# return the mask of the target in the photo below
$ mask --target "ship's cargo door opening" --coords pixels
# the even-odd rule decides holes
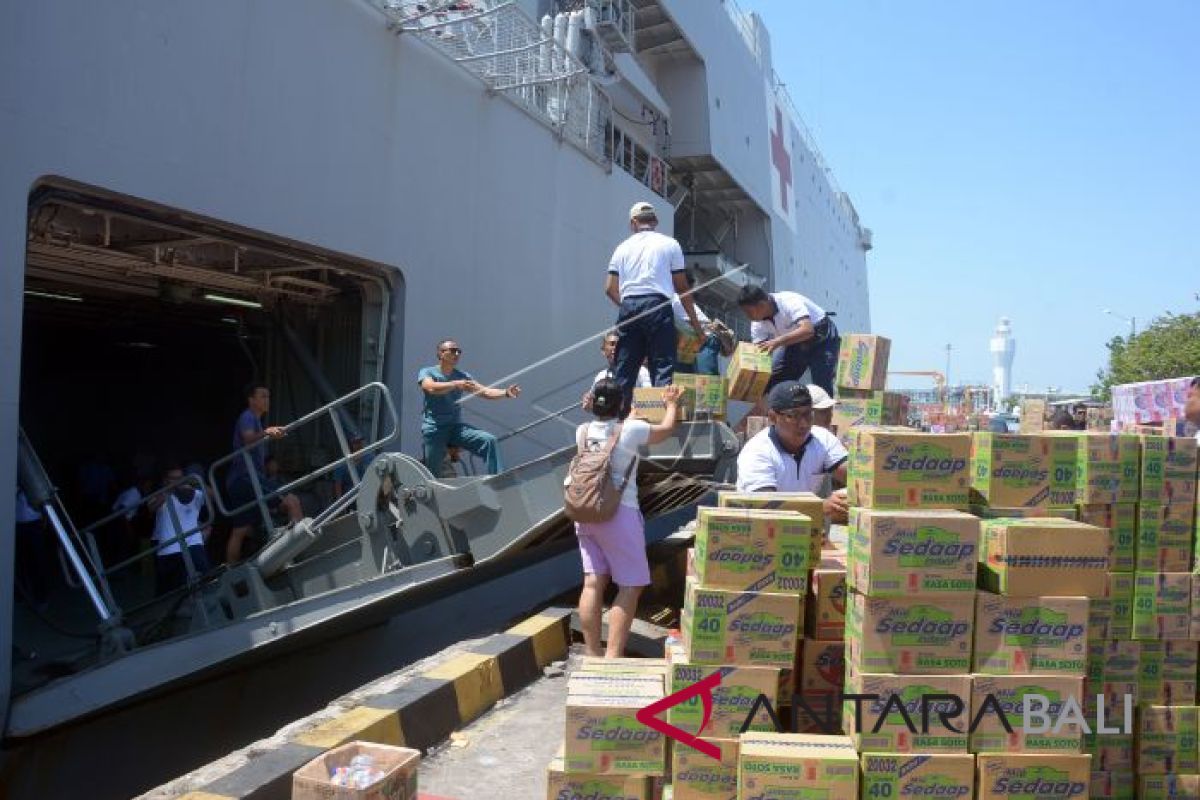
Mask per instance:
[[[207,465],[231,451],[235,418],[246,406],[244,387],[251,381],[264,382],[272,394],[267,424],[285,424],[364,384],[381,379],[396,271],[282,241],[180,212],[56,185],[35,190],[30,200],[22,342],[21,423],[80,528],[107,514],[118,492],[134,484],[140,474],[157,481],[166,463]],[[272,445],[271,454],[283,479],[304,474],[340,455],[331,424],[307,428]],[[37,616],[17,613],[17,646],[38,655],[43,665],[70,661],[69,651],[88,645],[55,635]],[[51,562],[51,597],[42,614],[66,631],[94,630],[94,620]],[[379,410],[364,402],[351,409],[348,423],[369,439],[381,426]],[[333,498],[331,479],[312,483],[300,497],[308,514],[315,514]],[[17,692],[40,684],[53,675],[26,661],[16,672]],[[129,581],[113,584],[118,594],[132,591]]]

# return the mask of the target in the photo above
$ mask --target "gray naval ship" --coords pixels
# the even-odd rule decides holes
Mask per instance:
[[[685,251],[701,308],[746,336],[733,299],[745,284],[801,291],[836,314],[841,331],[870,331],[866,261],[872,238],[816,148],[772,67],[770,38],[760,18],[719,0],[264,0],[209,3],[62,0],[0,4],[0,305],[0,438],[12,443],[0,465],[0,483],[22,491],[0,492],[0,647],[0,717],[4,722],[0,783],[9,797],[127,797],[246,743],[376,675],[498,625],[577,585],[579,563],[560,497],[581,392],[600,366],[599,339],[616,314],[602,294],[603,273],[634,201],[651,200]],[[111,542],[123,519],[186,487],[205,488],[203,524],[252,508],[261,520],[260,539],[241,562],[202,572],[189,561],[186,587],[156,595],[150,545],[123,551]],[[485,383],[520,382],[518,401],[465,404],[466,420],[499,434],[508,471],[488,477],[466,456],[435,475],[421,463],[419,368],[434,362],[436,341],[448,336],[464,347],[463,365]],[[666,535],[731,471],[737,441],[722,420],[695,420],[648,455],[638,476],[651,539]],[[232,422],[243,406],[242,385],[264,378],[273,395],[268,421],[289,431],[270,448],[281,478],[255,485],[255,499],[237,507],[223,489],[222,474],[249,452],[230,452]],[[117,510],[89,489],[170,452],[204,465],[173,485],[143,487],[139,506]],[[283,527],[268,501],[285,492],[301,496],[306,519]],[[367,466],[348,457],[355,437],[379,455]],[[351,490],[334,498],[330,477],[345,470]],[[37,539],[11,533],[33,514]],[[172,517],[179,540],[194,532]]]

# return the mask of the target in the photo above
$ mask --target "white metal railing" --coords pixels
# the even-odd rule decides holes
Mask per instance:
[[[630,0],[586,0],[586,7],[594,12],[597,33],[602,36],[609,47],[614,50],[635,50],[635,11]],[[610,29],[615,33],[616,39],[605,34]]]
[[[489,91],[503,96],[601,164],[607,166],[605,151],[606,133],[611,115],[611,100],[589,77],[587,68],[520,8],[514,0],[476,0],[453,2],[415,2],[411,0],[382,0],[382,8],[396,31],[416,36],[480,80]]]
[[[610,128],[606,152],[614,165],[621,168],[658,195],[665,198],[669,196],[670,176],[669,166],[665,160],[652,154],[634,138],[614,124]]]

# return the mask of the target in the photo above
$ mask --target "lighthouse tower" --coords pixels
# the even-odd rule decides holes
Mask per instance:
[[[990,341],[990,350],[992,355],[993,365],[992,385],[993,391],[993,408],[999,408],[1002,402],[1011,395],[1011,372],[1016,343],[1012,335],[1010,320],[1006,317],[1002,317],[999,321],[994,334]]]

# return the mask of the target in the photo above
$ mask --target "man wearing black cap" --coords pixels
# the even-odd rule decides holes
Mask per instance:
[[[785,381],[773,387],[767,397],[769,426],[747,441],[738,457],[737,468],[737,490],[744,492],[817,492],[822,486],[825,475],[831,475],[835,486],[845,486],[848,458],[848,452],[839,440],[827,430],[813,425],[813,406],[811,394],[805,385],[795,381]],[[830,522],[845,523],[848,512],[844,493],[834,492],[825,501],[825,513]]]

